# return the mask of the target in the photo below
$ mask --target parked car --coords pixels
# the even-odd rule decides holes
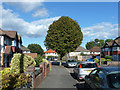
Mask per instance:
[[[67,59],[66,62],[67,67],[75,67],[77,65],[77,61],[73,59]]]
[[[57,61],[59,59],[55,58],[54,57],[54,61]]]
[[[100,88],[100,90],[105,90],[103,89],[107,90],[105,89],[109,88],[109,90],[114,90],[119,89],[120,90],[120,66],[107,66],[105,67],[100,67],[93,70],[89,75],[85,76],[85,87],[98,88]]]
[[[73,70],[74,73],[78,80],[84,80],[85,76],[89,74],[91,71],[97,67],[98,67],[98,64],[94,62],[90,61],[83,61],[79,62]]]

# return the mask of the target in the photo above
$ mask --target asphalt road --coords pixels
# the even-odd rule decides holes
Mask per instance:
[[[56,65],[59,63],[55,64],[55,62],[53,66],[52,65],[52,70],[47,76],[45,79],[45,80],[42,81],[38,87],[39,88],[71,88],[75,90],[79,90],[79,88],[84,88],[84,82],[78,82],[73,75],[73,68],[65,68],[67,67]]]

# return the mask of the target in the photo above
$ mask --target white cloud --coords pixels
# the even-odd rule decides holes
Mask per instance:
[[[113,24],[109,22],[101,22],[103,23],[99,23],[89,27],[86,27],[82,29],[84,37],[92,39],[98,38],[99,39],[115,38],[118,36],[118,24]]]
[[[30,23],[25,21],[21,18],[17,17],[19,16],[14,13],[13,12],[12,10],[8,9],[7,10],[2,8],[2,17],[0,19],[2,20],[2,24],[1,26],[3,27],[0,27],[4,30],[14,30],[19,32],[19,34],[23,35],[21,36],[34,37],[38,37],[43,36],[47,34],[47,31],[49,26],[54,20],[58,20],[60,18],[58,17],[49,18],[45,19],[42,19],[38,21],[35,21]]]
[[[31,15],[34,17],[48,17],[49,15],[47,10],[45,9],[47,8],[41,8],[37,10],[34,12],[35,13]]]
[[[46,47],[42,47],[43,50],[46,51]]]
[[[43,6],[42,2],[6,2],[7,5],[12,6],[21,10],[24,12],[29,12],[34,10],[42,6]]]

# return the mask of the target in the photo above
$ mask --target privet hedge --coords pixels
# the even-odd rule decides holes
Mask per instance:
[[[11,72],[16,73],[21,73],[25,72],[26,68],[26,67],[31,66],[35,66],[36,64],[33,58],[30,56],[18,53],[17,55],[17,53],[15,54],[14,55],[11,61],[11,69],[10,67]]]

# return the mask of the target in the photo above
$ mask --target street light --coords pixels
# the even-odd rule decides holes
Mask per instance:
[[[101,65],[101,47],[100,50],[100,60],[99,65]],[[98,42],[99,43],[101,44],[102,43]]]

